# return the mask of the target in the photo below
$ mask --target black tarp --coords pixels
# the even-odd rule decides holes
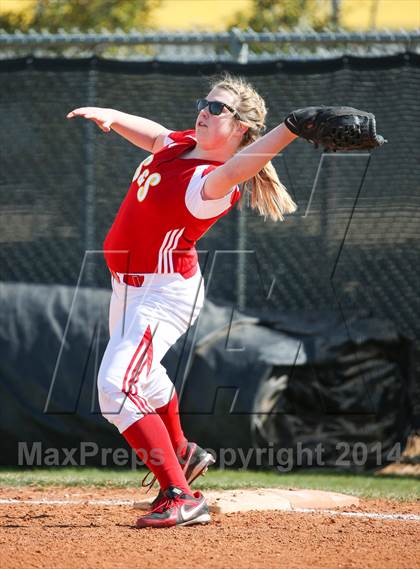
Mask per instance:
[[[180,395],[183,423],[188,436],[216,452],[221,462],[243,466],[238,448],[246,455],[254,446],[291,449],[302,443],[311,449],[324,442],[323,460],[331,466],[336,458],[338,442],[381,444],[380,461],[384,461],[389,450],[396,444],[404,445],[411,423],[410,384],[412,380],[411,345],[395,328],[391,322],[362,315],[349,315],[344,321],[340,314],[333,312],[242,314],[227,306],[222,307],[207,301],[197,324],[170,351],[164,361]],[[29,444],[41,442],[44,448],[77,448],[83,442],[92,442],[103,448],[126,448],[117,431],[102,418],[98,409],[95,381],[98,365],[107,341],[107,312],[110,293],[101,289],[4,284],[0,284],[0,430],[1,442],[0,464],[17,465],[19,441]],[[360,467],[375,466],[372,455],[375,450]],[[102,464],[97,454],[89,459],[88,464]],[[256,464],[253,455],[246,464]]]

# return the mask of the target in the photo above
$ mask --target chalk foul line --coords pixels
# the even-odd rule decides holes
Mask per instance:
[[[353,512],[336,510],[303,508],[295,508],[291,510],[277,510],[288,514],[299,513],[306,513],[322,515],[326,515],[372,519],[398,521],[420,521],[420,515],[412,514],[389,514],[373,512]],[[70,505],[114,506],[119,506],[134,507],[135,501],[131,500],[119,500],[115,499],[101,500],[97,499],[93,500],[88,500],[84,499],[74,500],[51,499],[27,500],[11,499],[0,499],[0,505],[11,505],[15,504],[34,505],[59,505],[63,506]]]

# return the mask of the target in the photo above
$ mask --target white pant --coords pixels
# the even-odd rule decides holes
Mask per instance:
[[[143,287],[135,287],[120,283],[112,279],[113,294],[111,298],[109,319],[110,339],[104,354],[98,376],[98,386],[99,402],[103,416],[122,432],[146,414],[168,403],[172,398],[174,387],[160,362],[168,350],[197,318],[204,301],[204,286],[202,276],[199,270],[192,278],[185,279],[179,274],[145,274]]]

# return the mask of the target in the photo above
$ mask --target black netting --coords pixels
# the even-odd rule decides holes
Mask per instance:
[[[288,62],[224,66],[249,78],[266,100],[269,111],[268,128],[278,124],[290,110],[310,104],[343,104],[369,110],[377,116],[378,130],[390,143],[371,154],[324,155],[320,167],[321,153],[303,141],[296,141],[274,162],[280,176],[298,202],[299,211],[284,223],[266,222],[248,209],[234,212],[217,224],[199,244],[209,277],[208,296],[216,301],[239,303],[244,308],[308,309],[333,308],[343,310],[365,309],[376,315],[391,318],[401,331],[420,340],[419,252],[420,230],[420,112],[419,108],[420,68],[418,55],[409,54],[379,58],[346,58],[322,62]],[[79,276],[85,252],[99,249],[137,166],[145,154],[113,133],[105,135],[92,124],[79,120],[65,121],[66,112],[78,106],[108,106],[151,118],[172,129],[185,129],[194,125],[194,100],[207,92],[207,76],[221,70],[220,65],[109,62],[94,59],[77,61],[30,59],[0,62],[1,162],[0,177],[0,278],[5,281],[75,285]],[[100,254],[88,256],[81,284],[108,287],[109,279]],[[318,184],[313,184],[318,171]]]

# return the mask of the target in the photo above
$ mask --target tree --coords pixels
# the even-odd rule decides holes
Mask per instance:
[[[325,0],[253,0],[252,13],[241,12],[237,12],[234,19],[231,23],[231,27],[237,27],[241,29],[245,29],[250,28],[258,32],[266,30],[271,31],[276,31],[280,28],[291,29],[300,25],[308,25],[317,30],[322,29],[327,24],[331,22],[331,14],[329,10],[324,10],[326,5]]]
[[[106,29],[112,31],[119,29],[127,31],[133,28],[143,29],[150,24],[150,13],[162,2],[160,0],[37,0],[32,15],[7,12],[0,16],[0,27],[9,32],[16,30],[26,31],[31,28],[38,30],[46,29],[55,32],[61,29],[69,31],[75,27],[82,31]]]

